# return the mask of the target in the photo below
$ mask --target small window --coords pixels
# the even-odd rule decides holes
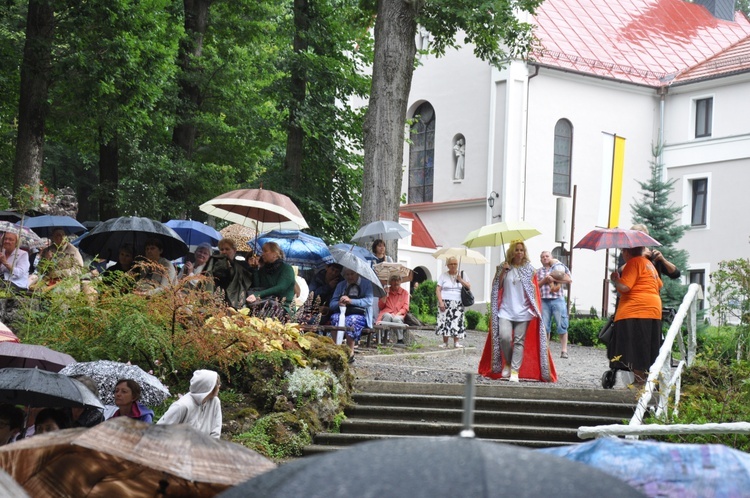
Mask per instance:
[[[710,137],[712,134],[712,116],[713,98],[706,98],[704,99],[699,99],[695,101],[695,138]]]
[[[701,269],[699,270],[689,270],[689,283],[696,283],[700,285],[705,297],[706,288],[705,290],[705,270]],[[704,298],[699,301],[699,309],[704,309]]]
[[[560,119],[555,126],[554,143],[553,185],[553,195],[564,196],[571,196],[571,170],[572,148],[572,134],[573,136],[572,124],[566,119]]]
[[[708,181],[705,177],[700,179],[694,179],[691,181],[692,191],[691,214],[691,226],[705,226],[707,223],[707,208],[708,186]]]
[[[433,107],[428,103],[423,103],[417,109],[414,114],[415,121],[410,130],[412,142],[410,146],[408,183],[408,203],[433,202],[434,151],[435,115]]]

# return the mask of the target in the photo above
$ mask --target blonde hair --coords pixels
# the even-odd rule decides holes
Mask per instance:
[[[236,251],[237,249],[236,245],[234,240],[229,238],[224,238],[219,241],[218,246],[220,248],[223,246],[229,246],[232,250]]]
[[[650,234],[647,226],[643,224],[635,224],[629,229],[639,231],[648,235]]]
[[[518,244],[522,245],[524,251],[524,255],[521,264],[524,265],[531,262],[528,255],[528,250],[523,240],[516,240],[511,242],[506,252],[506,260],[509,264],[513,259],[515,249]]]

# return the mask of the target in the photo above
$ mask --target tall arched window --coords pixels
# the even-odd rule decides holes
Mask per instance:
[[[553,186],[553,195],[566,196],[571,196],[571,169],[573,128],[571,123],[566,119],[560,119],[556,124],[555,128],[554,145]]]
[[[408,193],[408,203],[432,202],[433,198],[435,120],[434,109],[429,103],[423,103],[416,110],[414,114],[415,123],[411,127],[411,140],[409,162]]]

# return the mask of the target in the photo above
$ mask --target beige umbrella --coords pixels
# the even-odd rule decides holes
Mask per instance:
[[[464,263],[469,264],[487,264],[488,260],[480,252],[464,247],[449,247],[445,248],[442,248],[434,252],[432,256],[436,259],[444,261],[452,257],[458,258],[460,264]]]
[[[247,250],[248,244],[257,234],[253,228],[234,223],[219,231],[223,238],[231,239],[235,244],[238,250],[245,251]]]
[[[221,491],[277,467],[274,463],[255,452],[240,445],[216,439],[197,431],[188,425],[152,425],[125,417],[117,417],[89,429],[71,429],[39,435],[0,448],[0,467],[13,477],[32,496],[39,498],[67,496],[80,496],[155,497],[160,490],[166,490],[165,496],[186,496],[203,497],[214,496]]]
[[[263,189],[239,189],[218,196],[200,205],[198,209],[212,216],[254,228],[258,234],[277,229],[284,229],[301,230],[309,226],[293,201],[285,195]]]
[[[380,280],[382,282],[387,282],[392,275],[401,275],[402,281],[407,282],[412,280],[413,276],[413,272],[402,264],[400,263],[396,263],[382,262],[384,263],[379,263],[373,266],[373,270]]]

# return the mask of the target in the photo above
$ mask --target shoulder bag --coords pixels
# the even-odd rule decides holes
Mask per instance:
[[[472,306],[474,304],[475,300],[473,293],[462,284],[461,289],[461,301],[463,306],[466,307]],[[461,275],[463,279],[463,270]]]
[[[610,343],[614,330],[614,315],[610,316],[601,329],[598,334],[599,343],[600,342],[606,345]]]

